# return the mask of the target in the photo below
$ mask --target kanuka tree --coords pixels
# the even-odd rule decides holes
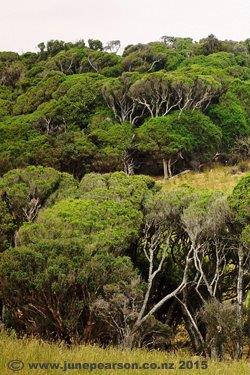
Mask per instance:
[[[222,91],[222,86],[218,79],[212,75],[204,74],[200,74],[200,72],[192,72],[181,70],[172,73],[163,71],[144,74],[145,75],[132,75],[125,74],[117,80],[111,81],[104,85],[103,92],[104,97],[109,107],[120,122],[129,121],[134,125],[139,118],[148,116],[152,117],[165,116],[175,108],[181,111],[190,109],[194,110],[196,109],[205,110],[210,104],[215,97],[219,96]]]
[[[238,99],[236,95],[229,91],[221,97],[219,103],[211,106],[208,113],[212,120],[221,128],[222,132],[222,144],[223,150],[228,151],[235,143],[240,137],[245,137],[250,135],[250,131],[249,116],[247,112],[244,107]]]
[[[193,148],[191,152],[187,152],[185,156],[190,161],[195,161],[201,163],[211,161],[216,153],[220,148],[222,136],[222,132],[219,126],[215,125],[208,116],[204,115],[201,111],[197,110],[186,110],[182,112],[175,112],[169,115],[172,123],[176,126],[182,126],[191,133],[194,139]]]
[[[93,199],[69,199],[60,201],[52,207],[48,208],[38,215],[36,223],[26,223],[19,232],[17,248],[5,252],[1,259],[0,294],[11,315],[12,322],[16,322],[20,314],[20,320],[17,324],[18,328],[32,331],[48,337],[48,332],[54,332],[55,338],[69,341],[85,335],[84,328],[91,317],[91,304],[95,299],[99,299],[105,294],[102,290],[106,284],[121,284],[120,293],[124,287],[125,275],[126,271],[128,284],[134,278],[138,277],[129,259],[124,257],[124,253],[138,236],[142,220],[142,214],[127,198],[122,201],[106,200],[98,202]],[[30,318],[32,322],[30,328],[26,325]],[[12,287],[16,290],[15,294],[11,293]],[[10,279],[7,274],[12,269]]]
[[[115,294],[107,297],[107,290],[113,288],[120,297],[126,299],[126,290],[128,290],[132,280],[138,278],[138,273],[133,267],[131,260],[127,257],[116,257],[109,253],[92,253],[89,248],[82,243],[78,243],[71,239],[67,241],[59,238],[57,240],[44,243],[37,241],[35,245],[25,246],[7,250],[0,258],[0,295],[4,302],[9,315],[9,324],[14,324],[18,333],[38,334],[47,339],[55,339],[62,340],[68,344],[75,343],[83,340],[87,342],[93,340],[101,343],[101,338],[107,336],[110,341],[116,343],[125,338],[121,333],[123,327],[118,331],[111,330],[106,320],[102,319],[98,329],[94,310],[98,301],[105,295],[105,303],[109,304]],[[133,296],[140,295],[140,283],[133,291]],[[131,316],[133,312],[130,306]]]
[[[141,175],[137,175],[129,176],[123,172],[114,172],[116,173],[99,174],[95,173],[91,173],[84,176],[79,185],[79,196],[84,199],[93,199],[97,202],[104,202],[107,200],[112,200],[118,202],[128,201],[132,204],[133,208],[143,209],[147,198],[159,190],[159,186],[155,182],[155,180],[147,176]]]
[[[237,353],[237,358],[241,358],[243,350],[243,302],[249,288],[249,276],[250,254],[250,188],[250,175],[247,175],[240,180],[234,189],[233,192],[229,198],[229,202],[233,210],[235,216],[234,225],[234,236],[238,239],[236,248],[237,254],[237,320],[238,328]]]
[[[155,154],[162,158],[165,178],[171,177],[172,174],[171,165],[176,162],[179,158],[190,157],[194,155],[201,160],[208,160],[216,151],[220,142],[221,134],[220,129],[213,124],[209,118],[198,111],[185,111],[181,113],[177,112],[165,117],[156,117],[145,122],[141,127],[136,130],[138,148],[142,151],[147,151]]]
[[[77,183],[71,175],[65,173],[61,173],[51,168],[29,166],[28,168],[12,170],[5,174],[0,180],[0,204],[1,208],[0,233],[0,250],[5,250],[5,243],[15,245],[17,237],[18,230],[24,222],[33,222],[36,218],[41,208],[53,204],[56,200],[61,199],[76,191],[77,187]]]
[[[130,97],[129,92],[130,86],[139,78],[138,73],[123,73],[122,76],[117,79],[110,79],[105,82],[102,89],[102,93],[105,101],[107,105],[112,111],[116,119],[120,122],[124,122],[128,121],[135,124],[138,119],[142,117],[144,110],[141,108],[137,111],[137,106],[134,100]]]
[[[87,129],[88,135],[91,140],[96,146],[96,153],[92,164],[93,168],[96,172],[111,172],[117,170],[122,170],[129,175],[134,174],[134,162],[132,156],[132,146],[134,135],[134,130],[132,124],[128,122],[120,124],[114,121],[111,111],[103,110],[97,110],[91,118]]]
[[[138,149],[142,151],[147,151],[158,155],[158,157],[162,159],[164,172],[164,178],[168,178],[172,176],[171,166],[174,161],[180,157],[182,152],[187,152],[192,150],[194,140],[191,133],[182,126],[174,126],[168,117],[158,117],[147,121],[140,127],[138,129],[136,133]]]

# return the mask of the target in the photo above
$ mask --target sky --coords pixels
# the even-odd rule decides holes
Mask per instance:
[[[83,38],[86,42],[89,38],[99,39],[105,42],[110,40],[119,39],[124,47],[129,44],[144,43],[159,40],[161,36],[166,35],[184,37],[192,37],[195,41],[214,33],[220,39],[244,40],[250,37],[250,0],[244,0],[104,0],[0,0],[0,50],[10,50],[19,52],[36,51],[36,47],[39,42],[45,42],[51,39],[59,39],[73,42]]]

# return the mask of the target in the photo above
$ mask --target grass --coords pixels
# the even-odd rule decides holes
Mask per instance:
[[[205,189],[218,190],[230,194],[236,185],[240,178],[247,174],[247,172],[241,173],[232,174],[232,167],[226,166],[217,166],[212,169],[201,173],[193,172],[189,172],[185,174],[182,174],[175,176],[169,180],[160,180],[158,181],[162,186],[164,190],[171,190],[175,188],[184,185],[188,185],[200,189]]]
[[[148,351],[141,349],[136,349],[132,351],[127,350],[123,351],[112,348],[102,349],[95,346],[75,346],[70,349],[62,345],[45,343],[36,339],[17,339],[2,332],[0,335],[0,374],[5,375],[13,373],[17,373],[21,375],[36,374],[52,374],[52,375],[69,373],[76,374],[87,374],[91,373],[96,375],[123,374],[129,375],[136,374],[157,374],[162,375],[170,372],[172,374],[195,374],[199,375],[203,374],[210,375],[214,375],[218,374],[225,375],[242,375],[249,374],[249,366],[245,361],[233,362],[223,362],[207,361],[208,369],[195,369],[191,370],[187,369],[178,369],[180,360],[191,361],[200,363],[205,359],[188,355],[188,352],[169,353],[158,351]],[[162,363],[174,363],[177,369],[161,370],[127,370],[94,369],[91,371],[82,369],[80,370],[75,369],[65,371],[62,369],[54,369],[50,370],[42,369],[29,369],[28,363],[42,362],[46,363],[50,362],[64,364],[64,361],[71,363],[136,363],[141,364],[146,362],[149,363],[155,363],[159,365]],[[17,372],[15,372],[7,368],[7,363],[14,359],[21,360],[24,364],[24,368]]]

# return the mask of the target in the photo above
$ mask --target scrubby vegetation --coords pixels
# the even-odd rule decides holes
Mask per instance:
[[[105,347],[112,345],[123,348],[142,348],[169,350],[186,347],[196,354],[219,359],[228,358],[239,359],[246,355],[249,318],[249,287],[250,206],[249,143],[250,135],[250,42],[221,41],[211,35],[197,43],[187,38],[163,37],[159,42],[126,46],[122,56],[118,55],[119,41],[113,41],[104,46],[97,40],[88,40],[88,48],[84,42],[70,43],[54,40],[39,44],[40,52],[20,54],[0,51],[0,292],[1,322],[4,327],[15,331],[18,337],[35,336],[46,340],[63,341],[68,345],[95,344]],[[164,182],[152,177],[165,175]]]

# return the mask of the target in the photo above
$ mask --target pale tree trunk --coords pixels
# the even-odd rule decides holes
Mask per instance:
[[[132,349],[134,345],[135,337],[135,333],[131,332],[127,334],[126,334],[123,339],[122,342],[122,347],[125,349]]]
[[[194,317],[192,316],[191,312],[188,308],[187,296],[187,292],[184,288],[183,293],[183,300],[179,299],[177,296],[175,297],[179,302],[181,305],[182,310],[184,318],[187,324],[187,328],[193,347],[197,354],[202,354],[206,355],[205,350],[205,343],[196,321]]]
[[[164,175],[164,179],[167,179],[172,177],[172,172],[171,167],[172,163],[171,158],[167,159],[163,158],[163,165]]]
[[[171,157],[168,161],[168,174],[170,179],[172,176],[171,163],[172,165],[171,161]]]
[[[238,250],[238,268],[237,289],[237,315],[238,331],[236,356],[239,360],[242,356],[242,351],[243,347],[242,340],[242,325],[243,305],[243,282],[244,270],[243,265],[244,253],[243,248],[241,245]]]
[[[195,353],[199,355],[200,354],[201,343],[198,337],[197,332],[195,332],[195,330],[190,319],[187,314],[184,307],[182,305],[181,307],[182,311],[186,329],[189,335],[192,346]]]
[[[164,175],[164,179],[168,179],[169,177],[169,173],[168,162],[164,157],[163,160],[163,165]]]
[[[125,152],[123,156],[124,172],[128,175],[134,175],[134,164],[132,156],[127,152]]]
[[[133,332],[136,332],[148,318],[152,316],[156,312],[169,300],[173,298],[185,288],[187,284],[188,280],[188,273],[190,266],[192,262],[192,258],[191,256],[193,252],[192,246],[186,257],[182,280],[176,288],[171,292],[165,295],[161,300],[151,307],[151,309],[146,313],[145,311],[151,288],[152,284],[152,281],[157,273],[161,270],[162,266],[165,256],[164,254],[158,267],[153,273],[151,277],[149,278],[148,283],[148,288],[146,293],[145,293],[143,305],[136,322],[133,329]]]

